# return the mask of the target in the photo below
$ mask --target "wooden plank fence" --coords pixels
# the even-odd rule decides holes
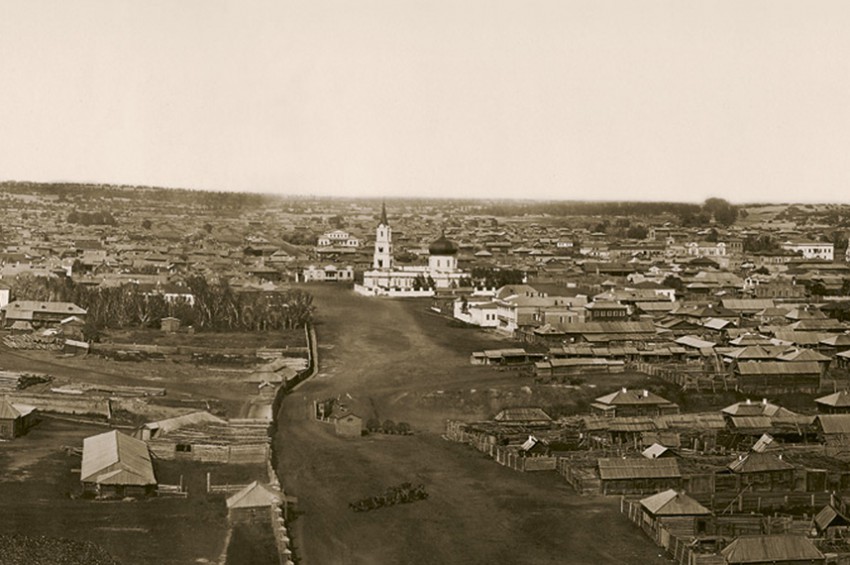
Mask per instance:
[[[556,470],[575,491],[580,494],[586,494],[599,493],[601,490],[601,481],[591,469],[575,465],[567,459],[559,458],[556,465]]]
[[[804,509],[808,512],[815,513],[831,502],[832,492],[748,492],[743,493],[731,492],[721,492],[709,493],[689,492],[689,495],[711,510],[718,512],[735,513],[786,511],[793,509]]]
[[[715,554],[698,553],[694,551],[691,542],[695,539],[691,536],[679,536],[672,532],[663,525],[657,524],[654,531],[652,525],[644,519],[642,510],[638,502],[627,500],[624,496],[621,500],[620,510],[628,519],[646,533],[654,542],[665,550],[670,558],[678,565],[725,565],[726,561],[722,556]]]
[[[701,369],[685,365],[673,367],[666,365],[661,365],[644,362],[634,362],[627,365],[627,370],[640,372],[660,378],[665,381],[680,386],[683,390],[708,391],[715,392],[735,389],[735,381],[734,377],[726,373],[708,372]]]

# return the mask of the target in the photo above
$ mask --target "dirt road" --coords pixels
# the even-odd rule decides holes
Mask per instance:
[[[666,563],[655,546],[618,513],[618,500],[578,496],[553,472],[521,474],[504,468],[472,448],[442,440],[439,432],[444,415],[417,409],[398,401],[407,394],[450,387],[487,387],[517,379],[516,375],[467,364],[470,351],[506,345],[478,331],[449,327],[446,321],[426,313],[426,303],[362,298],[341,287],[311,286],[319,311],[317,323],[321,361],[319,374],[284,401],[276,441],[280,454],[279,471],[288,494],[299,497],[298,511],[303,513],[291,525],[299,553],[308,565],[361,564],[431,564]],[[330,427],[307,418],[311,400],[339,395],[365,418],[375,416],[411,422],[417,432],[414,436],[374,436],[358,439],[337,438]],[[382,492],[386,487],[407,481],[426,484],[429,500],[362,513],[349,511],[347,502]]]

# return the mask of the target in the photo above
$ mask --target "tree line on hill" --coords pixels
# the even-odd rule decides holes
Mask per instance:
[[[81,212],[74,210],[67,215],[67,222],[73,224],[80,224],[85,226],[96,225],[109,225],[113,226],[117,225],[117,222],[113,216],[108,212],[101,211],[91,212]]]
[[[87,339],[96,339],[104,329],[143,328],[158,328],[162,318],[171,316],[180,319],[182,325],[191,326],[202,331],[269,331],[299,328],[310,322],[315,309],[312,295],[299,289],[293,289],[273,292],[236,292],[225,279],[209,281],[203,276],[192,276],[186,280],[185,291],[193,298],[166,296],[156,291],[147,292],[138,285],[130,283],[114,287],[91,287],[74,283],[70,278],[44,278],[26,274],[17,276],[12,285],[12,292],[16,300],[61,301],[74,303],[88,311],[83,332]]]
[[[0,185],[3,191],[13,194],[33,194],[57,197],[62,202],[73,199],[92,200],[100,200],[112,198],[119,198],[125,200],[135,200],[196,207],[200,206],[211,210],[229,214],[235,209],[258,208],[267,203],[280,200],[277,196],[240,192],[221,192],[139,186],[86,184],[76,183],[41,183],[22,181],[4,181]]]
[[[677,218],[684,227],[701,227],[711,225],[712,222],[722,226],[728,226],[734,223],[739,215],[739,208],[720,198],[709,198],[702,205],[696,204],[669,202],[501,202],[482,207],[481,213],[497,216],[542,215],[557,216],[607,216],[611,217],[622,216],[658,216],[669,215]]]

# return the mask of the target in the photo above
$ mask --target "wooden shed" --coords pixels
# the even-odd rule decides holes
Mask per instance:
[[[161,319],[161,331],[168,333],[173,333],[178,332],[181,326],[181,322],[179,318],[173,317],[166,317]]]
[[[155,492],[157,483],[150,454],[144,442],[114,430],[84,439],[80,477],[84,492],[93,493],[99,496],[110,497],[120,497],[151,494]]]
[[[743,393],[769,394],[802,393],[815,394],[820,386],[821,372],[821,367],[817,362],[747,361],[736,363],[734,370],[736,381],[736,388]]]
[[[814,518],[815,527],[819,535],[828,538],[846,538],[848,531],[850,531],[850,519],[832,505],[826,505]]]
[[[268,433],[269,421],[264,419],[238,419],[224,420],[204,411],[199,411],[155,422],[147,423],[137,430],[135,435],[148,443],[151,451],[157,458],[165,460],[189,460],[205,462],[245,464],[250,463],[262,463],[268,459],[270,438]]]
[[[267,485],[254,481],[227,499],[228,519],[231,523],[252,523],[256,521],[269,520],[271,508],[281,505],[282,501],[281,494]]]
[[[643,494],[652,493],[671,488],[681,488],[682,476],[676,458],[647,459],[641,458],[600,458],[597,462],[597,468],[603,494]]]
[[[846,390],[841,390],[825,396],[815,399],[819,412],[827,414],[835,414],[850,413],[850,391]]]
[[[4,399],[0,399],[0,439],[13,439],[22,435],[31,427],[34,425],[36,416],[35,411],[35,407],[28,405],[15,403],[14,404]]]
[[[552,422],[552,418],[543,410],[537,407],[516,407],[514,408],[506,408],[502,410],[494,416],[494,420],[498,422],[524,424],[536,424],[547,425]]]
[[[707,518],[711,516],[711,511],[683,492],[673,489],[669,489],[639,500],[643,512],[642,519],[644,529],[658,543],[665,547],[664,543],[664,532],[680,537],[688,537],[705,533],[707,529]]]
[[[819,438],[821,442],[828,446],[846,446],[850,445],[850,414],[821,414],[816,417],[816,427]]]
[[[740,536],[722,550],[721,554],[729,565],[750,564],[785,564],[789,565],[818,564],[826,564],[826,558],[810,539],[800,535],[782,534],[775,535]]]

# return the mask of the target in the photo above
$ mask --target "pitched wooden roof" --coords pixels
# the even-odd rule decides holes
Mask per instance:
[[[630,458],[626,459],[620,458],[599,458],[597,463],[600,479],[605,480],[668,478],[680,478],[681,474],[677,460],[673,458],[650,459],[642,458]]]
[[[549,422],[553,419],[541,409],[534,407],[529,408],[506,408],[499,412],[493,419],[500,422]]]
[[[850,414],[823,414],[816,417],[824,434],[850,434]]]
[[[641,390],[630,390],[625,387],[615,392],[596,398],[595,403],[608,406],[623,406],[646,405],[666,405],[671,404],[671,402],[645,389]]]
[[[107,484],[122,484],[145,485],[156,484],[151,458],[146,443],[114,430],[98,435],[89,437],[84,439],[81,469],[81,481]],[[117,483],[118,476],[123,482]],[[119,470],[125,472],[118,475]]]
[[[711,511],[683,492],[676,491],[675,489],[669,489],[640,500],[640,504],[650,513],[655,516],[691,516],[710,515]]]
[[[720,552],[729,564],[762,563],[779,563],[793,561],[809,561],[813,560],[823,562],[825,557],[810,540],[803,536],[785,534],[777,535],[740,536]]]
[[[821,368],[817,362],[740,362],[737,366],[737,371],[742,375],[799,375],[801,374],[812,375],[821,373]]]
[[[846,390],[843,390],[815,399],[815,402],[822,405],[834,407],[850,407],[850,391]]]
[[[740,457],[727,466],[733,473],[738,473],[742,474],[764,472],[793,470],[795,467],[791,464],[772,454],[761,452],[751,452],[746,455]]]
[[[281,503],[280,495],[269,487],[258,482],[254,481],[241,490],[230,497],[226,501],[227,509],[244,508],[270,507]]]

